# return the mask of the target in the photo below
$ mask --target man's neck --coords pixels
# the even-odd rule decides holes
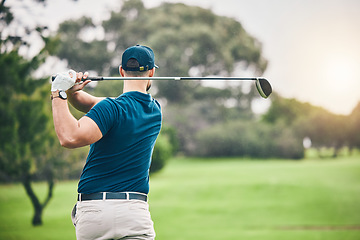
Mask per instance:
[[[147,83],[142,80],[125,80],[124,82],[123,93],[132,91],[136,91],[141,92],[146,94],[146,85]]]

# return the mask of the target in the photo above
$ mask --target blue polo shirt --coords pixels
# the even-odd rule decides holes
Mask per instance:
[[[127,92],[114,99],[110,98],[106,98],[94,106],[86,115],[96,123],[101,131],[103,136],[100,140],[91,145],[88,156],[79,181],[78,188],[78,192],[87,194],[97,192],[122,192],[126,191],[143,193],[147,194],[149,191],[149,169],[154,145],[161,128],[162,117],[160,104],[148,94],[134,91],[132,92]]]

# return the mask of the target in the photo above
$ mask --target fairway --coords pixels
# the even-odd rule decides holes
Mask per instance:
[[[356,240],[360,238],[360,161],[354,157],[328,160],[281,161],[277,160],[215,159],[208,160],[202,159],[178,158],[171,160],[163,171],[151,177],[150,207],[157,234],[157,240],[241,239],[258,240],[270,239],[313,240]],[[0,239],[38,239],[75,239],[75,233],[70,218],[70,212],[75,200],[77,181],[57,183],[53,199],[45,210],[43,220],[45,225],[33,228],[30,223],[32,211],[29,201],[21,185],[0,185]],[[36,184],[37,192],[44,192],[45,184]]]

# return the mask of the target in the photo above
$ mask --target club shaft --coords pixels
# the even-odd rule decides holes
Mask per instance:
[[[265,78],[251,77],[88,77],[87,80],[97,81],[110,80],[150,80],[148,79],[155,80],[173,80],[177,81],[184,80],[223,80],[244,81],[254,81],[262,79],[266,79]],[[52,81],[54,80],[56,76],[52,76]]]
[[[240,81],[238,80],[246,81],[253,80],[257,80],[257,78],[249,78],[229,77],[103,77],[102,81],[103,80],[147,80],[149,79],[154,80],[176,80],[174,81],[181,80],[235,80]]]

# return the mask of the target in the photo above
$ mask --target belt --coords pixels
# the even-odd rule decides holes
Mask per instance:
[[[147,201],[147,194],[128,192],[99,192],[97,193],[87,194],[83,194],[79,193],[77,199],[79,201],[101,200],[136,200]]]

